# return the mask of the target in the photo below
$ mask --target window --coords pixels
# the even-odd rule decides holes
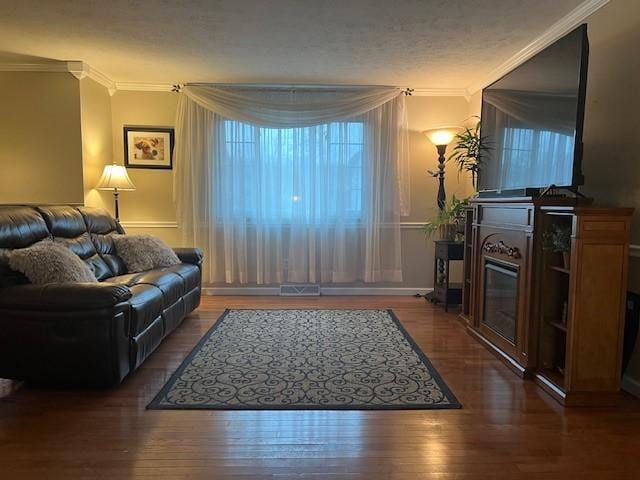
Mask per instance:
[[[363,188],[364,126],[362,121],[335,122],[318,126],[299,128],[264,128],[236,121],[222,119],[216,123],[218,151],[215,175],[216,213],[226,219],[243,222],[262,223],[326,224],[341,221],[357,222],[362,217]]]

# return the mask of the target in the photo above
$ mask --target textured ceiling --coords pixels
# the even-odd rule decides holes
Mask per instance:
[[[62,60],[84,60],[117,82],[175,82],[196,81],[227,82],[384,84],[424,88],[464,88],[528,44],[559,19],[580,4],[582,0],[176,0],[39,0],[0,0],[0,62],[14,61],[18,54]]]

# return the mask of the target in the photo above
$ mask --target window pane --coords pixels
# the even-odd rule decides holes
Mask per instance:
[[[340,122],[305,128],[276,129],[258,127],[231,120],[224,120],[221,125],[223,133],[218,136],[225,142],[216,172],[217,200],[217,210],[220,215],[224,212],[232,212],[236,220],[258,223],[282,222],[323,223],[344,219],[356,222],[362,217],[362,189],[364,124],[358,121]]]

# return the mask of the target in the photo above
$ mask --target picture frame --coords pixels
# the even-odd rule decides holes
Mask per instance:
[[[171,170],[173,165],[173,152],[175,140],[174,128],[169,127],[136,126],[128,125],[123,126],[124,148],[124,164],[126,168],[151,169],[164,169]]]

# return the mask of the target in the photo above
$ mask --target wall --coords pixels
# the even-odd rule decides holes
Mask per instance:
[[[83,197],[79,86],[79,81],[67,73],[18,72],[0,72],[0,104],[3,110],[0,119],[0,203],[83,203]]]
[[[113,202],[113,196],[111,192],[100,191],[95,189],[103,170],[104,165],[111,164],[113,157],[111,98],[107,89],[90,78],[86,78],[80,81],[80,94],[82,141],[83,179],[84,203],[89,206],[111,209]]]
[[[172,170],[157,170],[128,168],[128,174],[138,190],[134,192],[123,192],[120,196],[120,217],[128,233],[145,233],[157,235],[171,245],[179,246],[178,230],[175,226],[176,217],[173,199]],[[118,164],[124,164],[124,148],[123,125],[143,126],[173,126],[174,122],[178,98],[178,94],[170,92],[153,92],[117,91],[111,99],[113,157]],[[170,223],[175,225],[167,227],[134,227],[147,222],[154,225]]]
[[[402,221],[424,223],[438,214],[437,197],[438,181],[427,174],[427,170],[436,171],[438,163],[436,149],[422,133],[428,129],[445,125],[462,125],[468,117],[468,103],[464,97],[430,97],[412,96],[407,99],[408,117],[410,132],[411,194],[411,215]],[[402,287],[433,287],[433,266],[434,246],[433,239],[427,238],[421,229],[406,229],[402,230],[402,248],[404,281]],[[473,193],[470,178],[465,174],[459,175],[454,164],[448,163],[445,170],[445,188],[448,200],[453,194],[458,198],[466,198]],[[452,273],[455,281],[460,281],[461,275],[460,265],[452,263]]]
[[[614,0],[588,18],[588,32],[590,44],[590,55],[585,118],[583,171],[585,175],[584,193],[594,198],[597,205],[635,207],[631,243],[640,244],[640,160],[635,140],[639,124],[637,115],[640,110],[640,97],[638,80],[640,76],[640,55],[636,52],[640,41],[640,3],[636,0]],[[640,396],[640,341],[639,337],[631,363],[626,373],[625,387]],[[640,294],[640,258],[633,255],[630,259],[629,289]]]

